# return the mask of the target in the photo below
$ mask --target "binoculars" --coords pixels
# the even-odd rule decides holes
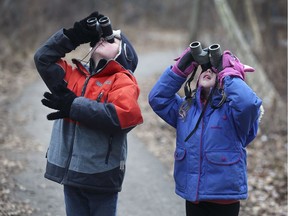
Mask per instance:
[[[87,26],[91,29],[96,29],[96,31],[98,31],[100,35],[100,37],[104,38],[107,42],[112,43],[114,42],[114,36],[111,24],[109,17],[105,16],[104,16],[99,19],[99,21],[96,17],[92,17],[88,19],[87,20]]]
[[[193,41],[189,46],[191,50],[192,55],[195,61],[203,68],[209,68],[210,66],[211,65],[216,68],[221,64],[221,59],[222,53],[221,48],[219,44],[213,44],[208,47],[209,48],[202,49],[201,43],[198,41]]]

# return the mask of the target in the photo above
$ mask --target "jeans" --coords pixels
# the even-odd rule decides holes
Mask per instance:
[[[97,193],[90,190],[64,185],[64,195],[66,208],[66,212],[67,216],[116,216],[118,193]]]
[[[210,202],[200,202],[197,204],[191,203],[193,202],[186,201],[186,216],[238,216],[240,207],[240,202],[238,202],[230,204],[218,204]]]

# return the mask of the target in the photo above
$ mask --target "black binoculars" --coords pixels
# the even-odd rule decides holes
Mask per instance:
[[[192,55],[195,61],[203,68],[203,67],[207,69],[208,68],[212,65],[213,67],[217,68],[221,63],[221,59],[222,53],[221,48],[219,44],[213,44],[208,47],[209,48],[202,49],[201,43],[199,41],[195,41],[191,43],[189,47],[190,47]]]
[[[92,17],[88,19],[87,20],[87,26],[92,29],[94,28],[99,32],[100,36],[100,37],[104,38],[107,42],[112,43],[114,43],[114,36],[111,24],[109,17],[105,16],[104,16],[99,19],[99,21],[96,17]]]

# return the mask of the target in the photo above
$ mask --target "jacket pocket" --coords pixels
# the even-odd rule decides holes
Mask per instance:
[[[205,153],[206,162],[205,171],[205,190],[210,194],[221,194],[225,195],[238,193],[244,193],[243,189],[246,188],[246,181],[245,177],[246,167],[245,163],[243,162],[241,152],[235,151],[210,151]]]
[[[184,192],[185,189],[187,184],[187,174],[186,155],[186,149],[181,147],[176,147],[176,149],[174,155],[175,162],[174,163],[174,177],[176,185],[176,189],[180,191]]]
[[[231,165],[236,163],[240,160],[241,156],[241,153],[239,152],[222,151],[220,152],[206,152],[206,158],[208,162],[212,164],[226,166]]]

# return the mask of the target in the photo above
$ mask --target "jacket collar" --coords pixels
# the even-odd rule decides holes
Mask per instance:
[[[95,75],[100,76],[110,76],[116,73],[122,72],[130,75],[133,76],[132,73],[124,68],[121,64],[116,61],[111,59],[111,60],[106,61],[106,63],[101,68],[96,71],[96,73],[92,74],[93,77]],[[80,61],[76,59],[72,59],[72,62],[76,65],[79,70],[87,76],[91,76],[88,68],[83,65]]]

